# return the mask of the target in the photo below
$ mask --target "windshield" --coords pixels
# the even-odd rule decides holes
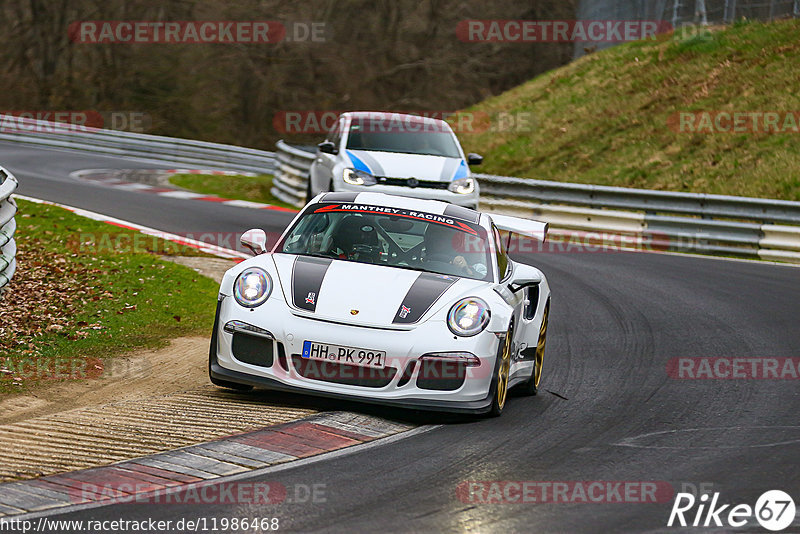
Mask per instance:
[[[492,280],[491,258],[486,231],[480,226],[441,215],[385,207],[349,204],[315,204],[303,215],[277,247],[278,252],[299,255],[329,257],[343,260],[416,270],[480,280]]]
[[[385,121],[361,121],[351,123],[349,130],[347,149],[441,156],[455,158],[462,158],[453,135],[449,130],[431,123],[425,123],[420,121],[409,123],[405,122],[397,124]]]

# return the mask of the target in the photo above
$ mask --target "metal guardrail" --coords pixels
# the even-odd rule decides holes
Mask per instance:
[[[315,157],[314,153],[300,148],[291,146],[281,140],[277,142],[276,167],[271,194],[282,201],[300,207],[305,205],[310,167]]]
[[[659,191],[558,182],[483,174],[474,174],[481,186],[480,210],[532,218],[550,223],[552,230],[632,236],[650,243],[657,243],[657,248],[685,252],[759,258],[800,263],[800,202],[717,195]],[[304,205],[309,168],[316,154],[278,141],[277,146],[277,165],[272,194],[284,201],[299,206]]]
[[[204,166],[208,168],[263,173],[273,173],[275,166],[275,153],[271,152],[229,145],[161,136],[84,127],[67,124],[50,122],[21,117],[0,115],[0,140],[50,148],[74,150],[112,156],[134,158],[172,165]]]
[[[15,216],[17,209],[15,202],[11,195],[17,188],[17,179],[9,172],[0,166],[0,296],[11,280],[16,270],[16,244],[13,238],[16,228]]]
[[[482,192],[481,209],[537,218],[550,223],[555,228],[592,232],[614,232],[641,237],[669,250],[800,262],[800,202],[718,195],[660,191],[557,182],[478,174]]]
[[[705,194],[674,192],[557,182],[479,174],[482,190],[485,194],[496,197],[509,197],[545,203],[559,203],[580,205],[595,208],[625,209],[649,212],[661,212],[696,216],[708,219],[712,218],[749,219],[777,223],[800,223],[800,202]]]

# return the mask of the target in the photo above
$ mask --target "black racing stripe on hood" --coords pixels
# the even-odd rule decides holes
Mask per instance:
[[[350,203],[355,202],[357,197],[359,193],[355,192],[332,192],[325,195],[322,200],[326,202],[346,202]]]
[[[445,209],[443,213],[444,215],[464,220],[473,223],[478,223],[480,213],[474,210],[457,205],[449,204]]]
[[[314,312],[318,302],[320,289],[332,259],[311,257],[297,257],[293,266],[292,275],[292,296],[294,305],[299,308]]]
[[[414,282],[404,298],[393,319],[394,324],[407,324],[416,323],[449,288],[456,282],[457,278],[445,275],[440,275],[429,273],[422,273]]]

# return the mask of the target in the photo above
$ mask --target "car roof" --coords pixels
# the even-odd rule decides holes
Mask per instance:
[[[432,124],[447,124],[445,121],[437,118],[413,114],[397,112],[373,111],[354,111],[342,113],[342,116],[358,120],[401,120],[411,122],[416,122]]]
[[[481,213],[472,209],[440,201],[397,196],[383,193],[363,192],[359,193],[353,192],[335,192],[333,193],[325,193],[319,202],[329,202],[358,203],[375,206],[395,208],[406,210],[419,211],[439,215],[443,215],[473,223],[481,224]]]

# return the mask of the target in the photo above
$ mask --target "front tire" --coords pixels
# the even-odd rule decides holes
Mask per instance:
[[[508,396],[508,387],[513,339],[514,323],[512,319],[507,332],[505,338],[502,348],[498,356],[498,362],[494,382],[492,404],[488,415],[492,417],[497,417],[501,415],[505,406]]]

